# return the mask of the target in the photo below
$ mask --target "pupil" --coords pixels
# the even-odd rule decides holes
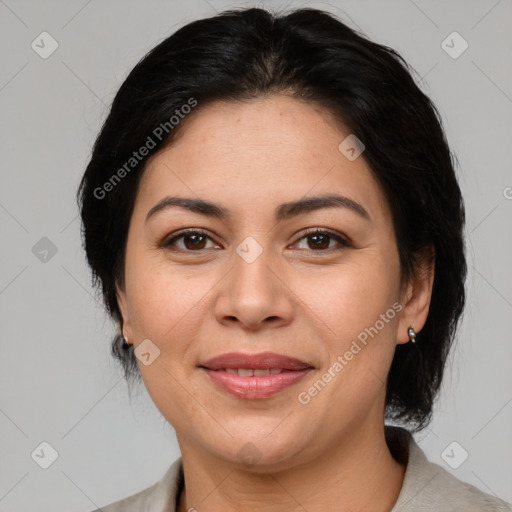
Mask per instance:
[[[319,249],[327,248],[329,244],[328,241],[329,236],[320,234],[321,235],[311,235],[311,239],[316,240],[314,243],[314,248],[321,248]],[[320,243],[317,242],[320,240]],[[323,238],[323,242],[322,244],[322,240]]]
[[[202,248],[204,247],[200,246],[202,242],[204,245],[204,241],[205,237],[202,235],[186,235],[185,238],[185,244],[187,248],[187,249],[194,248]],[[190,241],[193,240],[191,245],[188,244],[187,241]],[[199,240],[202,239],[204,240]]]

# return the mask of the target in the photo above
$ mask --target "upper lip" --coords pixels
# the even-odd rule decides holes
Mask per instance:
[[[312,368],[310,364],[295,358],[270,352],[266,352],[255,354],[236,353],[232,352],[219,355],[204,362],[199,365],[208,369],[215,370],[230,368],[241,369],[266,369],[277,368],[289,370],[300,370]]]

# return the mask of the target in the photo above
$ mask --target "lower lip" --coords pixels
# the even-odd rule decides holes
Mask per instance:
[[[276,394],[301,380],[312,368],[293,371],[283,371],[279,374],[273,375],[263,376],[241,377],[237,375],[231,374],[223,370],[213,370],[202,368],[217,385],[225,391],[239,398],[250,400],[264,399],[272,396]]]

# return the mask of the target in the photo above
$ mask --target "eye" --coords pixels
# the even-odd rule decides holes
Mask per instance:
[[[160,246],[172,250],[188,252],[197,252],[209,249],[220,249],[221,247],[203,230],[191,228],[180,232],[164,240]],[[299,244],[299,249],[304,250],[311,250],[315,252],[328,252],[351,246],[350,242],[341,235],[337,233],[323,229],[317,228],[304,234],[294,245]],[[300,245],[304,239],[306,247]],[[214,245],[208,247],[209,240]]]
[[[212,248],[221,248],[217,244],[213,247],[207,247],[207,240],[214,242],[212,238],[207,235],[204,231],[196,229],[188,229],[165,240],[162,244],[163,247],[173,250],[179,250],[189,252],[196,252]],[[181,246],[177,245],[178,241],[182,242]]]
[[[299,249],[312,250],[316,252],[326,252],[335,249],[350,247],[351,245],[346,239],[339,234],[323,229],[317,228],[304,234],[295,244],[300,243],[301,240],[306,240],[306,247],[299,247]],[[330,244],[335,241],[334,245]],[[338,247],[335,246],[337,242]]]

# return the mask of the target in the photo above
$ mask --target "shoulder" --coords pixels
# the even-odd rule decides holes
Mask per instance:
[[[175,508],[176,500],[183,482],[182,458],[180,456],[169,468],[160,481],[149,487],[143,490],[125,498],[94,510],[93,512],[141,512],[145,511],[158,512],[175,512]]]
[[[149,510],[148,506],[155,493],[158,483],[157,483],[152,486],[141,491],[135,494],[95,510],[92,512],[132,512],[145,510]]]
[[[481,512],[485,511],[492,512],[512,512],[512,505],[469,484],[458,479],[439,466],[435,465],[439,468],[433,487],[436,492],[436,498],[440,504],[444,502],[447,511],[460,512]]]
[[[438,464],[429,461],[425,454],[417,444],[410,433],[400,428],[403,432],[399,433],[408,441],[408,460],[403,485],[398,500],[391,512],[425,512],[429,511],[444,512],[512,512],[512,505],[492,495],[488,494],[469,484],[458,479]]]

